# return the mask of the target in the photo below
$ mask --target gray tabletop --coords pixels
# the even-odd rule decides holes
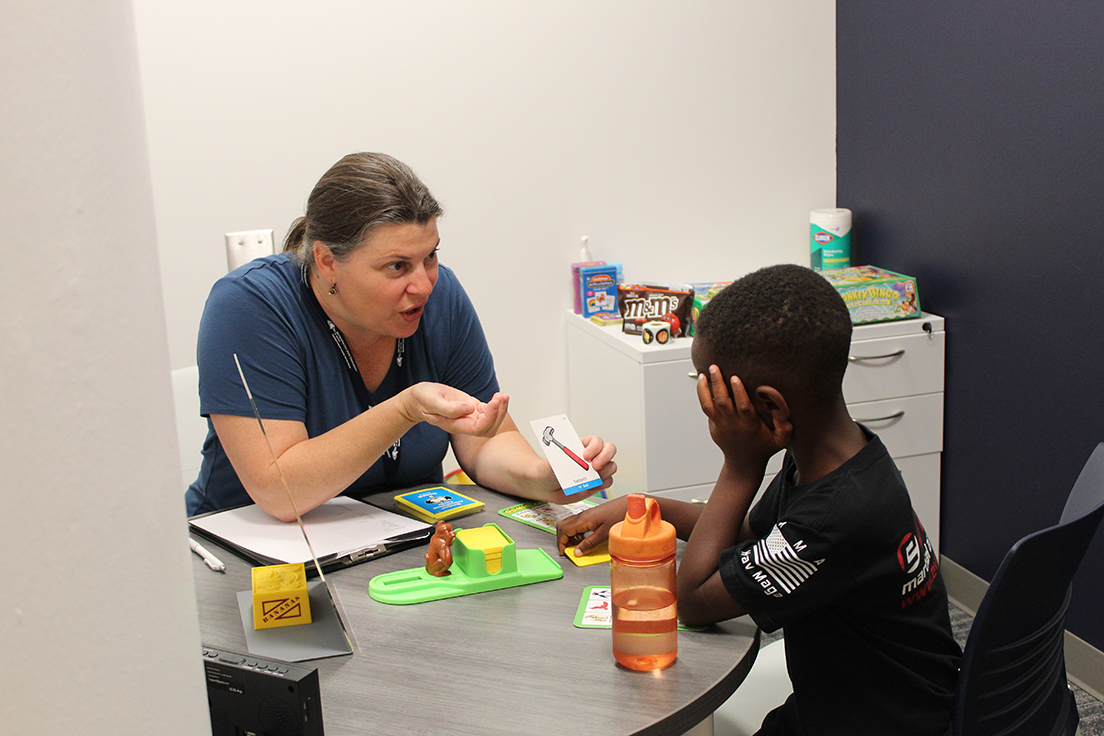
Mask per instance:
[[[368,597],[368,580],[381,573],[424,566],[424,545],[326,574],[354,643],[355,654],[301,663],[319,669],[324,727],[327,736],[373,734],[578,735],[681,734],[702,721],[730,696],[749,671],[759,646],[759,631],[747,617],[696,631],[679,631],[677,662],[664,670],[645,674],[620,667],[612,658],[610,630],[575,628],[575,613],[585,587],[609,584],[609,564],[578,567],[558,554],[554,535],[498,515],[497,511],[519,501],[472,485],[457,489],[486,503],[485,511],[452,522],[464,529],[495,521],[515,542],[518,549],[543,548],[562,564],[563,579],[413,605],[385,605]],[[235,593],[250,589],[250,564],[213,543],[203,542],[226,563],[226,574],[214,572],[193,554],[202,642],[210,647],[248,653]],[[389,508],[393,493],[368,499]]]

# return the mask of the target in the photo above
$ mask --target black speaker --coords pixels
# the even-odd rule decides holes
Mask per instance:
[[[203,656],[213,736],[324,736],[317,668],[303,667],[287,662],[256,657],[203,646]]]

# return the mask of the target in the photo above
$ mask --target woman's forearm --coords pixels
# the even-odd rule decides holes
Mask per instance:
[[[474,481],[483,486],[503,493],[536,500],[546,500],[549,489],[548,479],[541,474],[542,466],[546,464],[533,450],[511,419],[507,417],[494,437],[487,438],[453,435],[452,439],[454,452],[461,467]]]
[[[417,423],[409,417],[401,394],[360,414],[341,425],[319,436],[308,438],[301,422],[265,421],[266,439],[253,417],[212,416],[212,421],[230,460],[250,497],[269,514],[283,521],[294,521],[296,508],[301,515],[340,494],[368,470],[391,445]],[[293,494],[295,509],[288,497],[288,489]],[[278,459],[278,466],[272,462],[273,453]]]

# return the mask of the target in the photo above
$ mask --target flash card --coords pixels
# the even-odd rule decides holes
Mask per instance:
[[[607,586],[591,586],[584,588],[574,621],[574,626],[578,628],[612,628],[613,606],[611,588]],[[679,622],[677,628],[681,631],[701,631],[708,627],[694,627],[686,626]]]
[[[590,497],[581,500],[561,505],[538,501],[529,501],[503,509],[497,512],[501,515],[555,535],[558,522],[563,519],[591,508],[600,502]]]
[[[574,625],[579,628],[612,628],[612,599],[610,586],[590,586],[584,589],[576,614]]]
[[[575,556],[575,546],[565,547],[565,556],[577,566],[583,567],[610,561],[611,557],[608,550],[608,542],[603,542],[599,546],[583,556]]]
[[[598,474],[583,457],[583,445],[566,415],[561,414],[543,419],[533,420],[531,425],[539,443],[546,456],[563,491],[568,496],[601,486],[603,481]]]

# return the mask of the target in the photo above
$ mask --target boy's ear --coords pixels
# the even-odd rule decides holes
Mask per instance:
[[[770,416],[771,421],[769,425],[777,443],[783,447],[789,444],[792,431],[792,426],[788,404],[784,396],[776,389],[768,385],[760,385],[755,391],[756,397],[766,414]]]

